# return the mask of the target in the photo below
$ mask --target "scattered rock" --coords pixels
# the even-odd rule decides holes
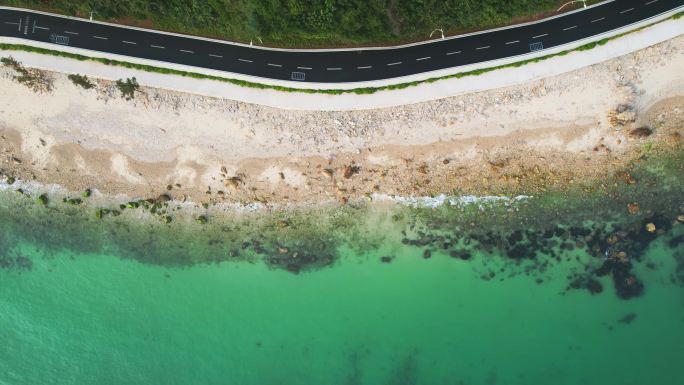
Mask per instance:
[[[634,203],[630,203],[626,206],[628,207],[628,212],[631,214],[635,214],[639,213],[640,209],[639,204],[635,202]]]
[[[391,263],[393,259],[393,257],[391,256],[382,256],[381,258],[381,262],[384,263]]]
[[[427,250],[424,250],[423,254],[423,258],[426,259],[432,258],[431,257],[431,251],[429,249],[425,249]]]
[[[646,224],[646,227],[645,227],[648,232],[653,233],[656,231],[656,226],[653,222]]]
[[[360,171],[360,167],[356,166],[347,166],[344,168],[344,172],[343,175],[345,179],[350,179],[353,175],[358,173]]]
[[[47,205],[49,201],[49,199],[47,195],[45,194],[41,194],[38,198],[38,202],[43,205]]]
[[[332,178],[334,174],[334,173],[332,169],[327,168],[321,171],[321,175],[329,179],[333,179]]]
[[[652,135],[653,131],[649,128],[644,126],[645,127],[641,127],[635,128],[629,131],[628,136],[632,138],[644,138],[649,136]]]
[[[619,124],[623,125],[627,123],[632,122],[636,120],[636,116],[635,112],[631,111],[624,111],[622,112],[621,112],[616,115],[616,119],[618,123]]]

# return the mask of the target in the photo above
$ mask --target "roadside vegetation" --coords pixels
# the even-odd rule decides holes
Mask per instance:
[[[68,76],[68,79],[72,81],[72,83],[83,88],[87,90],[92,88],[96,85],[90,81],[85,75],[73,74],[72,74]]]
[[[11,68],[17,74],[12,77],[15,81],[26,86],[36,92],[48,92],[52,90],[52,80],[46,72],[39,70],[26,68],[17,60],[10,56],[11,57],[6,57],[0,58],[0,62],[3,66]]]
[[[296,47],[319,47],[388,44],[427,39],[435,28],[441,28],[448,34],[500,26],[554,13],[565,0],[297,0],[130,0],[0,0],[0,5],[31,8],[88,18],[93,10],[95,19],[185,33],[214,37],[247,43],[251,41],[269,46]],[[599,0],[589,0],[588,3],[595,3]]]
[[[124,80],[120,79],[116,81],[116,86],[119,90],[123,98],[127,100],[132,100],[135,96],[135,92],[139,90],[140,87],[135,77],[131,77],[133,78],[128,78]]]

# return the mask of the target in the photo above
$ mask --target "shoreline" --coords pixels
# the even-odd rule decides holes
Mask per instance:
[[[468,197],[436,198],[447,204],[415,206],[411,199],[379,200],[330,205],[270,208],[251,211],[237,211],[221,205],[207,206],[169,201],[147,202],[125,207],[123,201],[93,194],[77,203],[69,200],[79,195],[52,186],[52,193],[43,198],[37,194],[46,190],[18,191],[19,183],[0,189],[0,255],[6,255],[0,264],[8,269],[24,269],[29,262],[21,259],[19,248],[30,245],[47,258],[54,253],[105,254],[146,264],[180,268],[201,264],[240,262],[263,263],[273,270],[284,270],[292,274],[309,273],[334,266],[346,253],[363,260],[365,256],[386,253],[379,262],[391,264],[395,253],[428,259],[432,257],[468,261],[478,256],[474,269],[496,265],[534,266],[541,278],[549,264],[563,264],[581,256],[583,269],[568,272],[568,289],[587,289],[594,295],[598,278],[610,273],[619,298],[628,299],[640,296],[645,287],[631,269],[644,263],[643,253],[651,242],[662,238],[673,248],[684,241],[684,193],[680,182],[684,176],[684,152],[681,146],[667,149],[657,148],[635,164],[627,175],[618,170],[606,179],[594,181],[595,189],[551,190],[531,198],[481,197],[479,201]],[[167,215],[173,216],[171,222],[162,220]],[[448,204],[449,199],[466,204]],[[481,278],[489,281],[491,272]]]
[[[316,204],[320,202],[357,201],[383,195],[408,197],[450,195],[534,195],[554,185],[568,185],[605,174],[609,163],[627,163],[657,141],[676,141],[684,121],[684,77],[679,69],[684,63],[684,36],[611,61],[557,76],[506,88],[394,108],[352,112],[290,111],[143,87],[130,102],[120,98],[113,82],[93,78],[94,90],[81,90],[62,74],[43,72],[52,82],[51,92],[36,93],[13,80],[14,73],[6,67],[0,68],[0,83],[6,91],[0,98],[0,167],[2,174],[45,184],[54,183],[71,190],[96,189],[106,194],[145,198],[168,194],[175,199],[209,203]]]

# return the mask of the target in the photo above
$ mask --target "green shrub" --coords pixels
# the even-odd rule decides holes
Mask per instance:
[[[4,57],[0,59],[0,63],[4,66],[9,67],[19,74],[12,78],[19,83],[24,85],[36,92],[48,92],[52,90],[52,79],[43,71],[35,69],[28,69],[22,66],[22,64],[12,57]]]
[[[83,88],[87,90],[92,88],[96,85],[93,83],[84,75],[74,74],[72,74],[67,77],[72,81],[72,83]]]
[[[128,78],[124,81],[125,80],[120,79],[116,81],[116,87],[120,90],[122,97],[127,100],[131,100],[135,97],[135,92],[139,90],[139,85],[135,77]]]

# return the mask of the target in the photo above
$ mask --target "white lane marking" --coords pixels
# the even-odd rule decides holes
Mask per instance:
[[[283,66],[279,64],[267,63],[268,66],[278,67],[282,67]]]
[[[631,11],[635,9],[634,8],[630,8],[619,12],[621,14],[623,14]]]
[[[42,27],[38,26],[36,21],[34,20],[33,28],[32,29],[32,33],[35,33],[36,28],[45,30],[49,30],[50,29],[46,27]]]
[[[507,45],[518,43],[521,41],[518,40],[514,40],[516,41],[511,41],[504,43]]]
[[[107,37],[103,37],[94,35],[92,37],[96,39],[107,40],[109,39]]]
[[[251,60],[239,58],[238,60],[244,62],[250,63],[253,61]]]
[[[490,48],[490,46],[485,46],[481,47],[477,47],[476,50],[481,50]]]
[[[566,31],[571,30],[577,27],[577,25],[569,27],[563,29],[563,31]]]
[[[463,51],[452,51],[454,52],[450,52],[446,53],[447,56],[461,53]]]
[[[182,52],[192,54],[194,54],[194,51],[180,49],[179,51]]]
[[[150,45],[150,47],[161,49],[165,49],[165,47],[163,46],[154,45]]]
[[[605,17],[600,17],[602,18],[595,19],[590,22],[592,23],[597,22],[605,19]]]
[[[366,66],[358,66],[357,69],[369,69],[373,67],[370,65]]]
[[[65,34],[78,35],[79,35],[79,33],[70,31],[64,31]],[[38,28],[42,28],[40,27],[35,27]]]
[[[402,62],[394,62],[392,63],[388,63],[387,66],[391,66],[398,65],[402,64]]]
[[[328,67],[327,70],[329,71],[333,71],[342,70],[342,68],[338,67]]]
[[[421,61],[431,59],[431,57],[429,56],[427,57],[417,58],[416,61]]]
[[[128,41],[122,41],[123,43],[128,44],[136,45],[137,44],[136,42]]]
[[[541,37],[548,36],[548,33],[545,33],[540,35],[534,36],[533,35],[532,39],[540,38]]]
[[[5,22],[5,24],[18,25],[18,31],[21,31],[21,18],[19,22],[20,23],[10,22]],[[35,26],[35,21],[34,24]]]
[[[210,57],[223,58],[223,56],[214,54],[208,54]]]
[[[313,67],[298,66],[297,68],[299,69],[306,70],[311,70],[312,68]]]
[[[658,1],[659,0],[651,0],[653,1],[649,1],[644,4],[647,6],[654,3]]]

